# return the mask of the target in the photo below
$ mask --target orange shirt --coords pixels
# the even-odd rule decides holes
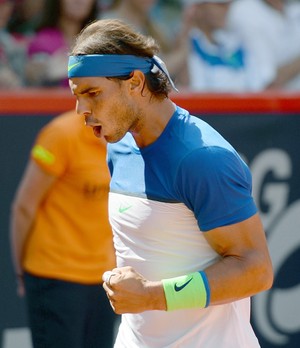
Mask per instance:
[[[115,258],[112,240],[112,234],[108,219],[108,194],[110,177],[106,162],[106,145],[93,134],[92,129],[85,126],[82,118],[73,112],[69,112],[61,116],[58,116],[42,129],[31,152],[31,158],[47,173],[54,175],[57,179],[46,195],[37,212],[35,222],[27,242],[23,262],[24,269],[31,273],[39,276],[90,284],[99,283],[104,271],[112,269],[115,265]]]

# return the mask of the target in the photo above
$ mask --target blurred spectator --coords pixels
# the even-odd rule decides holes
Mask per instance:
[[[226,26],[227,22],[228,12],[232,4],[232,0],[185,0],[186,21],[190,23],[191,28],[189,32],[189,49],[186,58],[188,78],[188,87],[195,91],[228,92],[233,92],[256,91],[264,89],[268,79],[261,73],[264,66],[263,62],[258,62],[256,56],[251,54],[248,50],[237,33],[227,30]]]
[[[112,348],[114,338],[114,328],[116,316],[111,309],[101,285],[101,277],[105,270],[114,268],[115,262],[111,228],[108,219],[108,194],[110,177],[106,161],[106,142],[95,137],[91,128],[85,126],[84,121],[74,110],[55,118],[41,130],[32,149],[30,158],[14,200],[11,219],[11,244],[19,296],[25,296],[28,309],[29,320],[34,348]]]
[[[300,90],[300,2],[291,0],[240,0],[233,3],[229,13],[229,26],[234,30],[240,33],[244,41],[252,52],[258,56],[261,61],[263,59],[268,61],[268,66],[265,66],[265,73],[268,77],[269,82],[266,88],[279,89],[283,89]]]
[[[27,84],[30,86],[59,86],[68,87],[67,70],[68,53],[77,35],[86,24],[96,19],[98,14],[98,7],[97,0],[45,0],[45,6],[43,10],[41,21],[37,34],[33,37],[29,44],[28,51],[29,59],[26,70]]]
[[[168,39],[171,43],[171,47],[169,51],[164,54],[164,52],[161,53],[168,67],[169,72],[176,85],[180,90],[183,87],[187,86],[188,82],[187,74],[186,59],[189,49],[188,33],[191,27],[190,16],[185,10],[181,0],[159,0],[153,8],[152,14],[155,19],[161,23],[162,29]]]
[[[10,89],[20,87],[23,85],[24,62],[25,56],[25,47],[14,38],[8,31],[7,27],[14,8],[14,1],[10,0],[0,0],[0,89]]]
[[[26,39],[34,34],[38,26],[41,16],[45,2],[45,0],[15,0],[15,8],[8,26],[8,30],[16,37],[21,40]]]
[[[167,39],[173,42],[177,37],[180,32],[182,24],[181,21],[181,17],[182,7],[181,0],[158,0],[152,9],[151,14],[152,18],[157,22],[160,23],[160,27],[161,27]]]
[[[100,18],[117,18],[122,20],[135,27],[135,29],[146,35],[150,35],[156,40],[160,47],[162,53],[166,53],[172,49],[172,44],[167,38],[165,34],[162,26],[160,22],[156,21],[152,15],[152,11],[157,3],[157,0],[117,0],[113,1],[110,9],[106,11],[101,14]]]
[[[152,36],[158,44],[160,48],[160,56],[167,64],[169,72],[176,84],[181,85],[181,81],[185,79],[185,75],[182,74],[184,65],[184,59],[186,55],[187,44],[186,39],[185,27],[181,22],[181,5],[178,0],[172,1],[142,0],[112,0],[110,9],[102,12],[100,18],[118,18],[131,25],[137,30],[146,35]]]

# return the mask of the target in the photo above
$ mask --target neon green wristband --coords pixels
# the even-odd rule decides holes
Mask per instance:
[[[183,276],[168,279],[163,279],[162,281],[167,304],[167,311],[170,311],[179,309],[200,308],[204,308],[209,305],[210,297],[210,290],[207,278],[205,273],[203,271],[191,273]]]

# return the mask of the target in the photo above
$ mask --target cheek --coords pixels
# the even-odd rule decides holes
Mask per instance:
[[[134,111],[131,106],[133,100],[129,98],[121,92],[117,93],[103,95],[97,100],[93,106],[93,114],[95,118],[101,119],[102,123],[107,127],[115,127],[119,128],[122,127],[126,127],[126,125],[134,115]]]
[[[105,98],[105,100],[103,104],[103,106],[108,113],[115,113],[116,115],[123,114],[124,112],[124,110],[126,110],[128,106],[128,101],[124,96],[122,93],[120,93],[113,96],[109,96]]]

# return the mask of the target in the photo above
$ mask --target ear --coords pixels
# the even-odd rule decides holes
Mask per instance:
[[[129,81],[130,92],[135,92],[133,93],[139,92],[139,93],[143,90],[145,83],[145,75],[139,70],[134,70],[132,74],[132,76]]]

